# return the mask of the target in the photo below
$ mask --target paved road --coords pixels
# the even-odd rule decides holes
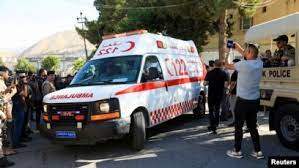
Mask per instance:
[[[248,133],[246,134],[243,143],[243,152],[246,157],[240,160],[229,158],[225,155],[227,149],[231,149],[233,144],[233,129],[225,127],[228,122],[222,124],[217,135],[213,135],[206,131],[207,119],[195,120],[189,113],[149,130],[150,136],[145,149],[140,152],[135,152],[129,149],[124,141],[120,140],[109,141],[105,143],[101,143],[95,146],[87,146],[65,147],[51,144],[48,140],[41,138],[38,133],[34,135],[34,139],[27,148],[20,150],[18,155],[10,157],[18,164],[14,167],[30,168],[45,167],[81,167],[94,168],[92,167],[111,168],[133,168],[137,167],[148,168],[169,168],[185,168],[189,167],[204,168],[213,168],[224,167],[235,168],[233,167],[251,168],[266,167],[267,160],[255,160],[248,155],[252,150],[251,140]],[[292,151],[285,148],[279,143],[275,133],[268,131],[267,116],[262,113],[259,116],[261,142],[265,156],[278,155],[288,155],[299,156],[299,152]]]

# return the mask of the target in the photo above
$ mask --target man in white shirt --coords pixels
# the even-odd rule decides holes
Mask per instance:
[[[243,137],[243,132],[242,128],[245,121],[251,135],[251,136],[255,151],[252,154],[255,158],[260,159],[264,158],[263,154],[262,154],[260,145],[259,134],[257,128],[257,115],[259,108],[260,91],[259,84],[262,77],[263,63],[258,57],[258,48],[253,44],[248,44],[245,50],[237,43],[235,43],[235,50],[242,54],[245,59],[235,64],[229,64],[226,58],[226,68],[238,71],[237,88],[237,100],[235,108],[235,145],[233,150],[227,151],[227,155],[231,157],[238,158],[242,158],[241,145]]]

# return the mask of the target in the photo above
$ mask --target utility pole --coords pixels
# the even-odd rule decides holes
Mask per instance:
[[[84,26],[86,19],[86,17],[83,17],[83,13],[81,11],[80,13],[80,17],[77,17],[77,22],[82,25],[82,29],[84,33],[83,34],[84,47],[85,49],[86,61],[88,58],[88,53],[86,43],[85,33],[84,30]]]

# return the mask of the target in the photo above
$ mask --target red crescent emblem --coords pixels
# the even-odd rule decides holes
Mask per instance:
[[[135,46],[135,42],[131,41],[126,42],[130,44],[130,47],[126,50],[125,50],[121,52],[126,52],[132,50]]]

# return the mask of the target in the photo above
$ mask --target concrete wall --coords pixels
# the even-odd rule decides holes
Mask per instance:
[[[265,7],[266,8],[266,12],[263,12],[264,9],[262,8],[257,9],[256,13],[253,18],[253,21],[254,25],[269,21],[275,19],[297,12],[299,12],[299,0],[272,0],[275,2]]]

